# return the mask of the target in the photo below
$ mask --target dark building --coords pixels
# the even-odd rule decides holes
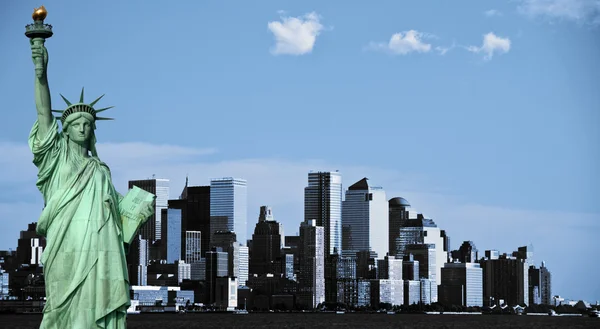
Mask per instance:
[[[453,258],[457,257],[453,260],[457,260],[461,263],[468,263],[477,262],[479,257],[478,256],[478,251],[473,241],[464,241],[456,253],[453,252]]]
[[[18,239],[17,256],[17,260],[19,265],[23,264],[36,265],[40,265],[41,261],[42,252],[46,245],[46,239],[36,233],[36,229],[37,223],[29,223],[27,231],[20,231],[20,238]]]
[[[151,242],[155,240],[156,236],[156,218],[160,218],[160,213],[155,213],[139,228],[138,234],[142,236],[142,238]],[[134,180],[128,182],[128,189],[131,189],[135,186],[139,188],[155,195],[157,194],[157,181],[154,179],[148,179],[146,180]]]
[[[255,227],[254,233],[252,237],[252,248],[250,253],[249,268],[250,275],[260,275],[272,272],[274,268],[273,263],[279,258],[281,263],[282,232],[280,230],[282,224],[272,219],[272,212],[270,207],[265,206],[261,206],[258,222]],[[281,274],[280,270],[277,274]]]
[[[224,277],[228,277],[228,254],[221,249],[223,248],[212,248],[211,250],[206,252],[206,265],[205,286],[207,291],[205,295],[207,299],[204,301],[208,304],[211,304],[215,302],[216,298],[216,290],[217,278]]]
[[[510,306],[521,305],[521,306],[529,304],[529,286],[528,282],[529,276],[528,272],[529,268],[526,261],[512,257],[508,257],[504,254],[497,259],[485,259],[480,262],[483,273],[483,293],[484,297],[483,302],[485,306],[500,305],[501,301]]]
[[[409,210],[410,206],[409,202],[405,199],[400,197],[396,197],[388,200],[389,210],[389,236],[388,240],[389,248],[389,256],[397,256],[397,251],[399,246],[400,232],[400,228],[404,226],[409,218]]]
[[[403,260],[402,267],[402,278],[405,280],[418,280],[420,279],[419,272],[419,261],[414,259],[414,256],[411,254],[407,254],[409,255],[405,255]]]
[[[536,268],[534,265],[530,266],[528,271],[529,279],[529,301],[530,305],[538,304],[551,305],[551,275],[549,271],[545,266],[545,262],[542,262],[542,266],[540,268]]]

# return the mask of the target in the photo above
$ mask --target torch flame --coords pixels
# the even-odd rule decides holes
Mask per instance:
[[[42,21],[46,18],[47,14],[47,11],[43,5],[42,6],[38,8],[34,8],[34,13],[33,11],[32,17],[34,20],[35,21]]]

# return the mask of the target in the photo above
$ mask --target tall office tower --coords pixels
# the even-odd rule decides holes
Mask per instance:
[[[442,277],[442,283],[439,288],[439,301],[446,305],[460,305],[469,307],[474,306],[483,307],[483,281],[482,270],[479,263],[468,262],[470,263],[446,263],[442,269],[441,273]]]
[[[508,305],[527,305],[529,302],[528,264],[526,260],[510,257],[504,254],[496,259],[485,259],[480,262],[483,272],[483,284],[484,306],[500,305],[501,301]]]
[[[457,260],[462,263],[468,263],[477,262],[479,259],[478,255],[478,251],[473,241],[464,241],[460,247],[457,253],[455,253],[457,257],[458,258],[454,260]]]
[[[167,208],[167,217],[165,237],[166,243],[166,260],[168,264],[173,264],[177,261],[184,259],[182,251],[185,251],[185,249],[182,250],[182,245],[184,245],[186,241],[182,241],[182,209]]]
[[[404,257],[408,244],[431,244],[435,245],[436,281],[438,285],[441,284],[441,268],[448,258],[448,253],[444,249],[444,239],[440,230],[432,219],[425,218],[422,214],[417,214],[416,219],[409,218],[402,227],[399,228],[399,233],[396,242],[396,258]]]
[[[551,305],[552,294],[551,291],[551,273],[546,266],[544,261],[542,261],[540,269],[540,281],[541,299],[541,303],[545,305]]]
[[[342,256],[349,256],[354,255],[360,251],[371,251],[372,258],[382,257],[386,255],[388,251],[388,242],[386,238],[388,230],[388,203],[386,198],[386,194],[382,187],[374,186],[369,185],[365,177],[349,187],[346,192],[345,199],[342,203]],[[345,238],[350,241],[344,241]]]
[[[400,247],[400,228],[405,226],[405,225],[409,219],[417,219],[417,215],[416,211],[410,209],[410,204],[406,199],[399,197],[394,197],[388,201],[388,222],[389,220],[388,229],[388,244],[389,254],[392,256],[398,256],[402,259],[404,255],[399,255],[398,251]]]
[[[437,282],[441,281],[437,273],[438,266],[437,261],[438,260],[436,246],[435,244],[410,244],[406,246],[405,252],[413,255],[415,260],[418,260],[419,264],[419,270],[420,278],[416,279],[421,281],[422,300],[421,301],[426,304],[437,302],[438,298],[437,290],[438,286]]]
[[[259,219],[255,227],[252,239],[252,249],[250,257],[250,273],[258,275],[269,273],[273,273],[273,263],[281,254],[282,241],[283,231],[281,233],[282,225],[274,220],[271,208],[267,206],[261,206]]]
[[[540,286],[541,280],[540,270],[533,265],[531,265],[528,270],[529,300],[528,305],[537,305],[542,304],[541,299],[541,290]]]
[[[228,177],[226,178],[212,179],[210,184],[210,199],[211,235],[218,231],[230,231],[235,232],[238,242],[244,245],[247,243],[247,180]]]
[[[215,290],[217,281],[217,278],[224,277],[228,277],[229,270],[228,269],[228,253],[223,251],[221,248],[217,247],[215,248],[211,248],[211,250],[206,252],[206,261],[205,266],[206,272],[205,276],[206,286],[206,302],[210,304],[214,303],[216,294]]]
[[[246,285],[249,278],[249,249],[247,246],[237,242],[237,246],[238,250],[237,254],[239,258],[237,272],[235,272],[237,279],[238,285]]]
[[[300,266],[299,273],[299,284],[297,296],[298,304],[308,308],[314,308],[319,304],[325,301],[325,242],[325,233],[323,227],[317,225],[316,220],[305,220],[300,227],[299,262]]]
[[[161,239],[161,209],[164,209],[168,207],[169,192],[169,179],[154,179],[128,181],[128,186],[129,190],[135,186],[153,194],[156,196],[155,207],[155,212],[140,229],[138,233],[142,235],[142,238],[152,242],[152,241]]]
[[[138,236],[137,240],[137,244],[139,248],[138,253],[139,257],[137,261],[137,271],[135,271],[136,278],[135,285],[141,286],[145,286],[149,283],[147,282],[148,276],[148,267],[149,261],[148,257],[149,253],[149,245],[148,240],[140,238],[142,236]],[[131,279],[132,275],[130,272],[129,276]]]
[[[341,220],[342,206],[342,178],[340,172],[335,172],[310,172],[308,175],[308,185],[305,189],[304,209],[304,216],[305,220],[316,220],[316,225],[324,227],[325,249],[325,256],[341,252],[342,234]]]
[[[187,186],[187,180],[186,182],[186,187],[182,193],[181,199],[186,200],[186,212],[184,218],[184,228],[188,231],[197,231],[201,232],[201,241],[200,252],[203,257],[204,253],[209,250],[210,246],[210,186]]]
[[[41,256],[44,249],[46,245],[46,239],[40,235],[36,233],[37,222],[28,224],[28,229],[20,232],[20,236],[18,240],[17,251],[17,260],[19,265],[23,264],[36,265],[41,265]]]
[[[378,260],[378,279],[401,280],[403,279],[403,263],[402,259],[398,259],[394,256],[387,255],[382,259]]]

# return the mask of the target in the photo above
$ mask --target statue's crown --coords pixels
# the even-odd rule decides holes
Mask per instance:
[[[95,120],[115,120],[112,118],[98,117],[97,114],[104,111],[114,107],[114,106],[98,109],[94,109],[94,106],[104,95],[101,96],[89,104],[84,104],[84,90],[82,87],[79,103],[73,104],[61,94],[60,95],[67,105],[67,108],[64,110],[52,110],[52,112],[61,114],[60,116],[56,116],[57,119],[60,119],[63,126],[67,117],[72,114],[81,112],[85,112],[91,114]]]

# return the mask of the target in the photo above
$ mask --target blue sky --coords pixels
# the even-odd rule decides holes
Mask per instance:
[[[37,219],[43,204],[34,184],[36,173],[25,141],[36,115],[33,94],[34,70],[23,26],[31,22],[32,9],[44,3],[49,12],[46,22],[54,26],[54,36],[45,43],[50,55],[49,76],[54,108],[64,108],[59,93],[76,100],[83,85],[88,99],[106,93],[100,104],[117,106],[106,114],[118,120],[98,123],[99,155],[111,167],[116,188],[124,192],[128,180],[155,176],[171,179],[171,197],[177,197],[188,173],[192,185],[205,185],[212,177],[235,176],[248,179],[249,206],[248,229],[251,234],[261,204],[269,204],[288,234],[296,232],[303,217],[303,191],[309,170],[340,170],[346,187],[365,176],[385,189],[389,198],[401,195],[450,234],[453,249],[464,240],[473,240],[478,248],[510,252],[530,243],[534,245],[536,266],[544,259],[553,273],[553,293],[568,298],[600,299],[600,283],[581,279],[580,273],[599,273],[595,244],[600,225],[600,172],[600,96],[598,89],[600,70],[600,3],[596,0],[546,0],[474,1],[380,1],[375,5],[357,1],[171,1],[3,1],[0,7],[0,98],[4,121],[0,134],[0,249],[16,248],[18,232]]]

